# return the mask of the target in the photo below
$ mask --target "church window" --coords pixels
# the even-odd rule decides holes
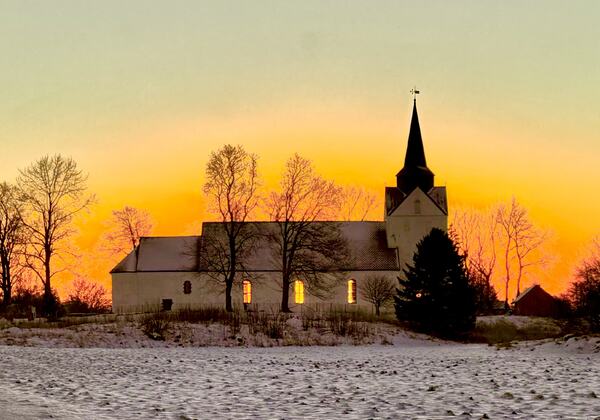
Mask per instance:
[[[304,282],[301,280],[296,280],[294,283],[294,287],[295,303],[298,304],[303,304],[304,302]]]
[[[243,292],[243,303],[246,304],[250,304],[252,299],[252,285],[250,281],[251,280],[243,280],[242,284]]]
[[[414,202],[414,210],[415,214],[421,214],[421,201],[418,199],[417,198]]]
[[[183,286],[183,290],[184,294],[191,294],[192,286],[191,282],[189,281],[184,281]]]
[[[348,279],[347,302],[350,304],[356,304],[357,302],[357,293],[356,282],[354,279],[350,279],[349,281]]]

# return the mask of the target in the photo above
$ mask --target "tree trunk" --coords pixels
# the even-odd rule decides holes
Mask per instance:
[[[380,305],[375,305],[376,315],[377,316],[379,317],[380,315]]]
[[[49,298],[52,294],[51,283],[51,273],[50,258],[51,258],[49,253],[46,253],[46,257],[44,263],[45,278],[44,285],[44,294],[45,298]]]
[[[236,272],[237,257],[236,252],[236,242],[235,237],[232,233],[228,233],[229,237],[229,253],[230,262],[229,271],[228,275],[226,279],[226,289],[225,293],[226,297],[226,312],[233,312],[232,297],[231,295]]]
[[[227,279],[226,284],[226,293],[225,291],[226,299],[226,311],[229,312],[233,312],[232,299],[231,293],[232,294],[233,281],[229,279]]]
[[[281,311],[286,313],[291,312],[289,308],[289,287],[290,289],[289,275],[285,274],[282,277],[282,296]]]
[[[10,289],[10,274],[7,269],[8,264],[6,262],[4,257],[0,255],[0,263],[2,271],[2,274],[0,288],[2,290],[3,298],[2,305],[9,305],[11,296]]]

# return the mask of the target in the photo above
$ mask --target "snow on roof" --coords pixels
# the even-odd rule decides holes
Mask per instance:
[[[200,236],[179,236],[175,237],[142,237],[136,250],[132,252],[119,263],[111,272],[162,271],[176,272],[177,271],[197,271],[198,267],[198,253],[200,240]]]
[[[111,272],[170,271],[202,271],[203,267],[199,266],[202,238],[223,235],[222,224],[217,222],[203,223],[203,236],[153,237],[142,238],[137,249],[122,260]],[[339,223],[342,234],[348,241],[352,257],[351,267],[339,267],[340,271],[369,271],[382,270],[397,271],[398,267],[394,249],[387,248],[384,222],[314,222],[318,223]],[[278,225],[273,222],[249,222],[256,226],[260,238],[255,251],[247,259],[245,266],[248,271],[268,271],[277,270],[276,259],[272,247],[267,238],[268,233],[276,231]]]

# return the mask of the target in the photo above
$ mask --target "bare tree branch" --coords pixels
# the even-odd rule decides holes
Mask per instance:
[[[140,238],[151,234],[153,225],[151,217],[147,211],[128,206],[126,206],[121,209],[112,211],[112,216],[108,223],[109,229],[104,236],[104,248],[114,255],[119,254],[126,254],[134,250],[139,244]]]
[[[376,311],[376,315],[379,316],[381,307],[393,302],[393,298],[395,294],[396,288],[395,284],[391,279],[384,275],[369,275],[359,286],[363,298],[374,305]]]
[[[246,152],[242,146],[225,145],[222,149],[212,153],[206,168],[206,181],[204,187],[204,191],[209,198],[210,204],[209,209],[221,223],[219,227],[223,231],[203,237],[202,250],[200,256],[208,270],[214,279],[225,284],[226,310],[233,311],[231,295],[232,288],[238,272],[244,272],[244,258],[251,250],[256,234],[252,224],[246,223],[249,217],[257,207],[259,199],[258,194],[257,156]]]
[[[74,230],[71,223],[75,215],[90,206],[95,197],[85,195],[87,176],[78,169],[75,160],[58,155],[43,157],[24,170],[20,170],[17,182],[22,200],[26,203],[26,216],[21,219],[27,231],[28,239],[27,250],[25,260],[27,265],[37,276],[41,281],[44,287],[44,295],[47,301],[52,297],[51,279],[57,271],[52,265],[52,259],[54,255],[61,251],[60,245],[73,234]]]
[[[289,291],[293,278],[298,277],[307,283],[307,291],[316,296],[321,296],[329,289],[330,283],[339,281],[344,273],[336,273],[335,270],[347,265],[349,258],[349,247],[339,228],[339,223],[322,221],[333,219],[338,211],[341,200],[341,191],[333,182],[325,180],[316,174],[310,161],[296,154],[287,161],[281,182],[281,189],[277,192],[272,192],[267,202],[267,206],[271,220],[277,223],[278,230],[269,237],[273,245],[274,258],[282,273],[282,300],[281,309],[285,312],[289,311]]]

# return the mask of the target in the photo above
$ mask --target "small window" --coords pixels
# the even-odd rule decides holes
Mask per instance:
[[[184,281],[183,286],[183,290],[184,294],[191,294],[192,286],[191,281]]]
[[[415,214],[421,214],[421,201],[418,199],[417,198],[414,202],[414,208]]]
[[[347,301],[350,304],[355,304],[357,303],[356,282],[354,279],[350,279],[349,281],[348,279]]]
[[[243,303],[246,304],[250,304],[252,299],[252,285],[250,281],[248,280],[243,280],[242,284],[243,288]]]
[[[162,299],[162,310],[165,311],[171,311],[173,303],[173,300],[171,299]]]
[[[297,304],[303,304],[304,302],[304,285],[303,281],[299,280],[294,281],[295,302]]]

